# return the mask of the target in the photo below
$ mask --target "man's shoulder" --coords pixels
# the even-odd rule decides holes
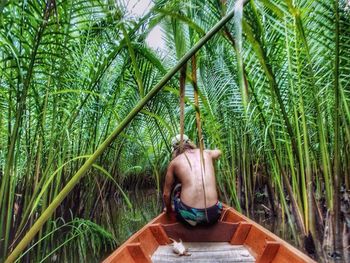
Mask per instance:
[[[179,159],[180,156],[176,156],[175,158],[171,160],[168,166],[169,167],[173,167],[177,165],[179,161],[180,157]]]

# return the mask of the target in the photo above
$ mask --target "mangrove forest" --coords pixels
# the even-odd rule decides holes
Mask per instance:
[[[272,232],[317,262],[350,262],[350,0],[57,0],[0,0],[0,262],[102,262],[130,237],[164,210],[163,189],[169,163],[172,159],[172,137],[186,134],[200,150],[202,157],[204,149],[219,149],[222,155],[215,163],[216,188],[221,202]]]

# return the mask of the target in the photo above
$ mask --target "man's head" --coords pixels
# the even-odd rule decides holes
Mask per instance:
[[[189,139],[187,135],[183,134],[183,140],[182,147],[180,147],[181,145],[181,135],[179,134],[175,136],[174,136],[171,141],[172,145],[172,157],[174,158],[185,151],[189,149],[195,149],[197,148],[195,144]]]

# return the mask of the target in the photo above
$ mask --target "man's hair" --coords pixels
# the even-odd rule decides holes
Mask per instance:
[[[183,153],[187,150],[194,149],[198,148],[197,147],[192,141],[188,140],[184,142],[181,148],[180,143],[175,146],[172,152],[172,159],[176,158],[179,155]]]

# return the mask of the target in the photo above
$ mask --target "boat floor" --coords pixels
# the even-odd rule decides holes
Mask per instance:
[[[250,253],[245,246],[241,245],[231,245],[227,242],[184,242],[185,247],[188,248],[188,252],[192,255],[188,256],[179,256],[173,252],[173,248],[171,244],[159,246],[152,256],[152,262],[156,263],[179,262],[209,262],[216,263],[249,262],[255,262],[255,259]]]

